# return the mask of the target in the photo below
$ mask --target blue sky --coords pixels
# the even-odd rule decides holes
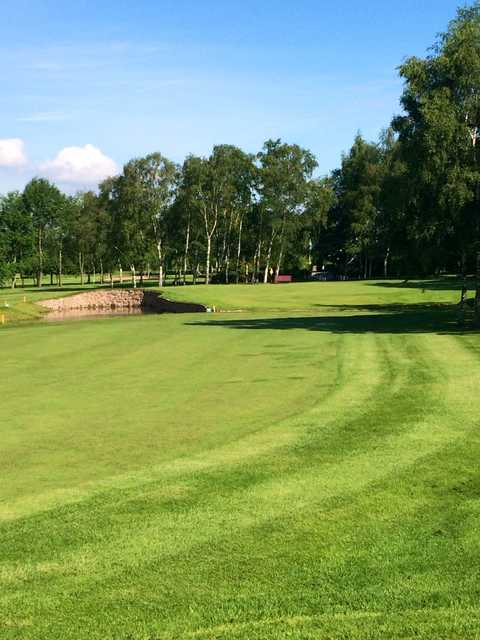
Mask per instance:
[[[341,152],[348,149],[357,130],[373,140],[397,111],[401,85],[396,68],[407,55],[423,55],[456,12],[457,0],[405,0],[401,2],[345,0],[274,0],[75,0],[7,0],[0,9],[0,192],[21,187],[35,173],[47,175],[67,189],[90,186],[99,176],[135,156],[158,150],[179,163],[187,153],[208,154],[215,143],[234,143],[251,152],[257,151],[268,137],[277,137],[309,147],[317,156],[321,174],[339,165]]]

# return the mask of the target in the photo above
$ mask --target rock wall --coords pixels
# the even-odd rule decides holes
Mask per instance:
[[[159,313],[185,313],[206,312],[206,307],[200,304],[176,302],[167,300],[155,292],[141,289],[112,289],[108,290],[96,290],[65,297],[40,301],[39,304],[48,309],[56,311],[71,311],[85,309],[99,309],[144,308]]]

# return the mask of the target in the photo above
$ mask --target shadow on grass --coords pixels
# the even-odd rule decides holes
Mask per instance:
[[[400,289],[402,288],[409,289],[418,289],[426,291],[462,291],[463,282],[460,278],[453,276],[448,277],[427,279],[419,280],[406,280],[402,282],[394,281],[382,281],[369,283],[369,286]],[[469,289],[474,289],[475,287],[474,277],[467,277],[467,285]]]
[[[398,305],[367,305],[352,307],[331,307],[333,315],[313,316],[231,319],[186,323],[197,326],[221,327],[240,330],[302,330],[326,332],[359,334],[368,333],[393,334],[430,333],[460,335],[479,332],[471,323],[461,326],[458,322],[458,309],[451,305],[409,305],[405,307]],[[348,312],[344,315],[337,315],[337,312]]]
[[[370,312],[378,314],[410,313],[447,313],[458,314],[458,307],[452,304],[443,302],[418,302],[414,303],[392,303],[353,305],[347,305],[316,304],[311,306],[326,310],[332,310],[344,313],[349,313],[353,314]]]

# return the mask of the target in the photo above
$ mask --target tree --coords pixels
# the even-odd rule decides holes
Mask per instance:
[[[397,259],[401,256],[406,257],[409,253],[410,245],[408,235],[406,231],[408,225],[407,214],[408,192],[408,184],[406,172],[406,166],[402,158],[402,150],[401,145],[391,126],[381,134],[379,146],[381,157],[381,183],[377,221],[377,237],[379,249],[383,257],[383,275],[386,279],[390,273],[389,269],[392,255]]]
[[[31,269],[31,265],[33,246],[33,232],[32,221],[24,206],[22,195],[18,192],[10,192],[4,197],[0,199],[0,241],[2,256],[2,265],[3,283],[7,277],[11,277],[12,288],[16,286],[17,273],[21,273],[22,279],[25,272]]]
[[[152,238],[157,252],[159,274],[159,286],[163,286],[164,278],[164,263],[167,240],[166,235],[166,215],[173,202],[175,196],[177,179],[177,168],[175,164],[158,153],[154,153],[142,158],[133,160],[126,164],[123,171],[120,194],[123,200],[121,204],[124,212],[130,212],[138,225],[137,231],[141,242],[145,244],[145,254],[149,253],[148,244]]]
[[[332,209],[335,203],[336,197],[332,181],[330,177],[325,177],[320,179],[311,180],[308,186],[308,190],[305,209],[302,221],[303,243],[307,251],[308,257],[308,263],[310,271],[313,269],[313,252],[318,254],[320,245],[326,228],[328,224],[329,213]]]
[[[286,245],[291,236],[299,215],[304,211],[308,192],[308,182],[317,164],[316,160],[311,152],[296,145],[291,145],[283,143],[279,140],[268,140],[264,145],[263,150],[257,155],[260,164],[259,179],[259,191],[261,198],[260,203],[266,217],[269,236],[264,271],[264,282],[267,282],[274,250],[276,247],[275,275],[278,276],[285,253]]]
[[[219,218],[221,202],[221,194],[223,185],[221,177],[216,170],[215,163],[208,159],[193,156],[189,156],[183,166],[183,183],[184,193],[187,200],[187,206],[197,211],[203,223],[206,242],[205,257],[205,283],[210,284],[210,267],[212,243],[212,239],[217,228]]]
[[[108,236],[112,259],[118,262],[122,274],[122,264],[128,264],[132,274],[134,289],[137,285],[137,270],[139,266],[142,275],[147,266],[153,244],[149,220],[144,212],[140,207],[133,196],[132,181],[131,176],[123,174],[101,184],[100,193],[102,201],[106,202],[111,220],[111,224]]]
[[[239,278],[240,262],[242,246],[243,224],[245,215],[250,209],[255,199],[256,180],[258,172],[253,161],[253,157],[232,145],[220,145],[215,147],[211,159],[215,162],[217,174],[223,178],[223,187],[220,197],[221,205],[219,227],[219,258],[218,262],[224,273],[224,282],[229,283],[229,271],[232,257],[234,253],[236,277],[237,283]]]
[[[136,285],[136,265],[141,267],[141,279],[152,258],[156,253],[159,272],[159,287],[164,285],[165,257],[167,246],[167,213],[174,200],[177,182],[177,166],[159,153],[153,153],[144,157],[131,160],[123,168],[122,174],[114,179],[110,179],[101,185],[101,197],[111,212],[114,229],[111,238],[120,260],[127,260],[132,271],[135,287]]]
[[[69,247],[73,262],[78,270],[83,285],[87,274],[87,282],[90,283],[92,274],[94,283],[96,279],[96,274],[100,272],[102,281],[105,264],[109,259],[110,253],[107,246],[107,240],[110,224],[109,212],[103,205],[101,198],[92,191],[82,192],[67,200],[64,209],[64,227],[66,231],[70,229]]]
[[[45,235],[54,224],[63,203],[63,197],[61,193],[55,185],[51,184],[48,180],[40,178],[33,178],[26,186],[23,193],[23,204],[27,213],[30,215],[35,233],[36,237],[37,259],[37,286],[41,288],[43,276]]]
[[[374,261],[378,251],[378,224],[382,178],[382,158],[378,145],[366,142],[358,133],[348,154],[343,155],[341,168],[336,175],[336,187],[338,202],[338,206],[341,211],[339,215],[347,225],[343,248],[352,261],[358,261],[360,274],[365,278],[372,275]]]
[[[408,169],[412,195],[410,201],[417,234],[440,247],[455,247],[461,269],[464,274],[468,263],[476,259],[477,277],[475,300],[476,316],[480,320],[480,162],[478,147],[480,120],[480,3],[476,2],[472,7],[460,9],[446,32],[440,36],[430,55],[424,59],[413,57],[406,60],[400,67],[400,73],[406,82],[401,101],[406,114],[394,119],[394,127],[398,131]]]

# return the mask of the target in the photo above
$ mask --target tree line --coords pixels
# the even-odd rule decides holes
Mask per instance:
[[[69,196],[43,178],[33,178],[22,192],[7,193],[0,201],[0,280],[13,286],[26,277],[35,277],[40,287],[46,273],[61,286],[64,273],[80,275],[82,281],[104,280],[128,270],[135,283],[155,274],[161,287],[168,272],[178,282],[267,282],[283,270],[305,278],[316,266],[337,277],[360,278],[438,274],[442,272],[475,273],[480,277],[480,157],[478,146],[480,119],[480,2],[476,3],[460,10],[425,58],[409,57],[398,67],[404,86],[401,98],[402,113],[388,125],[377,142],[368,142],[358,133],[350,150],[342,156],[340,167],[326,177],[316,177],[317,161],[309,150],[277,140],[268,140],[255,156],[231,145],[216,145],[209,157],[188,156],[180,167],[157,152],[128,162],[120,174],[103,181],[96,190]]]
[[[13,287],[20,280],[34,276],[40,287],[46,273],[61,286],[64,273],[78,273],[83,282],[108,278],[114,273],[130,271],[135,284],[154,273],[162,287],[167,272],[173,274],[179,283],[191,279],[198,281],[253,282],[277,276],[284,264],[307,271],[308,237],[305,225],[313,231],[320,216],[326,217],[333,194],[330,179],[312,179],[317,163],[313,154],[297,145],[269,139],[257,155],[251,155],[232,145],[217,145],[207,159],[190,155],[180,167],[157,152],[127,162],[120,175],[103,180],[96,192],[91,191],[70,196],[62,193],[55,185],[42,178],[33,178],[22,192],[12,192],[3,197],[0,204],[4,278],[10,278]]]

